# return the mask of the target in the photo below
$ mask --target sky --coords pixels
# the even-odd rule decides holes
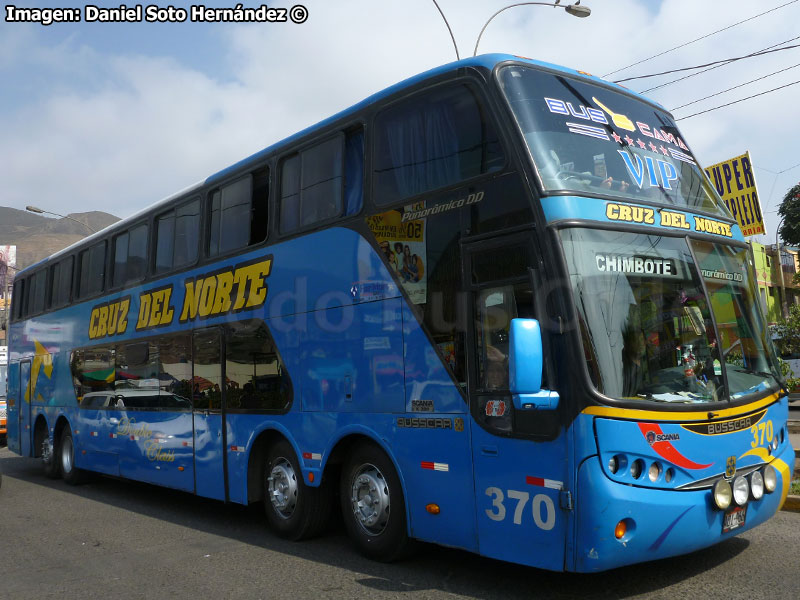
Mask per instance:
[[[40,24],[0,21],[0,205],[22,209],[29,204],[62,214],[100,209],[124,218],[398,81],[455,59],[454,45],[433,0],[303,0],[308,19],[301,23],[118,23],[92,22]],[[606,77],[611,81],[745,55],[798,37],[799,0],[583,0],[593,13],[583,20],[547,6],[519,6],[503,11],[486,27],[477,52],[507,52],[567,66],[602,76],[787,3],[782,8]],[[685,138],[704,167],[750,151],[769,234],[756,240],[774,244],[779,200],[800,178],[800,121],[795,112],[800,96],[800,84],[677,122]],[[741,61],[646,93],[669,109],[782,69],[786,71],[673,112],[679,118],[800,80],[800,47]],[[437,0],[449,22],[462,57],[471,55],[480,29],[495,12],[513,2],[489,0]],[[676,78],[681,74],[625,82],[626,86],[639,92]],[[84,18],[86,2],[18,2],[14,6],[79,8]],[[231,8],[237,4],[228,0],[210,0],[206,8]],[[287,1],[268,6],[289,9],[294,5]],[[118,7],[120,2],[96,2],[97,6]],[[173,7],[188,7],[190,3],[172,2]]]

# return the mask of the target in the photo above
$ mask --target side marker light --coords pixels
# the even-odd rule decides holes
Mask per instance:
[[[621,539],[625,534],[627,530],[627,526],[624,520],[622,520],[615,526],[615,535],[616,539]]]
[[[440,514],[440,509],[439,505],[432,503],[426,505],[426,510],[429,514],[436,515]]]

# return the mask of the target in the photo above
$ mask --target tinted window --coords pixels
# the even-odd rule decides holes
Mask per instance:
[[[377,204],[386,204],[431,190],[455,184],[463,180],[499,169],[503,166],[504,160],[498,137],[471,90],[465,84],[456,87],[438,90],[411,98],[384,111],[375,119],[375,136],[374,193]]]
[[[265,323],[259,320],[230,323],[226,336],[226,400],[228,409],[259,410],[284,410],[291,401],[291,384],[288,374],[283,366],[275,345]]]
[[[137,281],[143,278],[146,274],[147,254],[147,245],[148,229],[147,225],[144,224],[133,228],[130,232],[128,251],[127,277],[126,281]]]
[[[266,239],[267,227],[267,210],[269,175],[268,169],[264,168],[235,181],[214,191],[211,196],[210,203],[209,230],[209,255],[213,256],[258,243]]]
[[[200,201],[198,199],[177,208],[175,212],[175,234],[173,262],[173,267],[177,268],[183,266],[193,264],[197,258],[199,246],[200,222]]]
[[[38,314],[44,310],[46,295],[46,270],[40,270],[31,277],[31,290],[28,307],[29,307],[29,314]]]
[[[128,259],[128,251],[129,235],[127,232],[117,236],[114,240],[114,257],[113,280],[113,286],[118,286],[123,284],[126,280],[126,274]]]
[[[195,199],[177,208],[159,216],[156,223],[156,256],[155,265],[157,273],[165,272],[172,269],[192,264],[196,261],[198,255],[200,224],[200,199]]]
[[[105,242],[101,242],[90,248],[80,253],[80,276],[78,292],[78,296],[82,298],[102,292],[104,285],[105,255]]]
[[[194,332],[193,344],[194,358],[193,362],[192,393],[192,399],[196,410],[221,410],[221,396],[222,372],[220,342],[220,334],[217,328]]]
[[[70,256],[59,263],[60,266],[59,277],[56,290],[53,295],[54,299],[54,306],[63,306],[69,303],[71,294],[73,278],[73,270],[74,258]],[[53,283],[56,284],[55,278]]]
[[[344,136],[340,134],[285,160],[282,165],[281,212],[281,231],[285,232],[331,219],[342,213],[344,157],[345,149]],[[353,175],[353,186],[350,191],[353,196],[353,202],[357,204],[359,168],[357,156],[358,144],[356,140],[352,151],[354,163],[351,168]]]

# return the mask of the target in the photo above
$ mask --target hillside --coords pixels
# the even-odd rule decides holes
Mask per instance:
[[[89,230],[70,219],[46,217],[10,207],[0,207],[0,245],[17,245],[17,268],[21,269],[33,264],[89,235]],[[69,213],[69,217],[87,225],[93,230],[98,231],[118,221],[118,217],[104,212],[93,211],[82,213]]]

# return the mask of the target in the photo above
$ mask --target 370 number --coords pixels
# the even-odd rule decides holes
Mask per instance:
[[[774,427],[771,420],[767,420],[767,421],[751,427],[750,430],[754,437],[753,441],[751,443],[751,447],[754,448],[765,444],[765,437],[768,445],[772,440],[774,436]]]
[[[556,512],[553,500],[545,494],[535,494],[531,502],[532,515],[535,525],[543,530],[549,531],[555,526]],[[488,487],[484,493],[492,499],[492,507],[484,511],[491,520],[499,522],[505,520],[507,512],[504,502],[506,498],[502,490],[496,487]],[[513,523],[519,526],[522,522],[525,508],[530,499],[529,491],[507,490],[507,498],[511,501],[516,501],[513,511]]]

